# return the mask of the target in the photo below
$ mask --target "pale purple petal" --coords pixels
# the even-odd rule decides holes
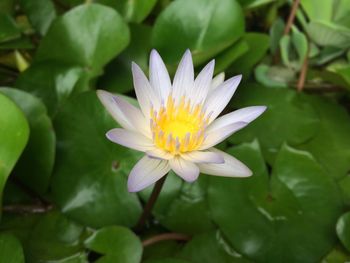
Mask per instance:
[[[133,130],[141,132],[141,133],[150,138],[152,137],[152,135],[150,129],[149,120],[145,118],[143,114],[140,109],[134,106],[119,96],[114,96],[114,98],[116,102],[120,107],[120,109],[124,114],[128,120],[132,125],[134,128]]]
[[[128,178],[128,192],[136,192],[140,191],[154,183],[165,175],[169,172],[170,168],[167,161],[149,158],[148,156],[145,156],[139,160],[136,165],[132,169]]]
[[[169,159],[169,164],[172,170],[179,176],[185,180],[189,182],[193,182],[194,181],[198,178],[199,174],[199,169],[197,165],[191,162],[185,160],[180,157],[176,157],[170,160]]]
[[[146,118],[150,116],[151,110],[151,106],[152,104],[155,109],[158,109],[160,105],[160,101],[156,95],[155,96],[154,91],[151,86],[147,78],[144,74],[142,70],[140,68],[136,63],[132,62],[132,67],[133,81],[136,95],[142,111]]]
[[[146,153],[149,157],[153,158],[160,159],[168,160],[173,158],[173,155],[168,152],[158,148],[156,148],[146,151]]]
[[[231,99],[241,80],[242,77],[243,76],[239,75],[234,77],[227,80],[218,87],[208,94],[207,100],[205,102],[205,108],[207,113],[211,113],[211,121],[215,119],[222,111],[224,109]]]
[[[194,84],[194,72],[192,59],[191,54],[189,50],[186,50],[186,51],[180,62],[175,75],[173,83],[173,96],[175,100],[176,101],[180,101],[181,97],[187,94],[187,91],[192,89]]]
[[[212,122],[207,129],[207,133],[213,132],[226,126],[237,122],[242,122],[249,123],[256,119],[258,117],[266,110],[266,106],[250,106],[252,107],[248,107],[240,109],[222,116]]]
[[[113,142],[124,146],[133,149],[144,152],[148,150],[150,150],[154,148],[154,144],[152,140],[146,137],[140,133],[138,132],[123,129],[117,128],[116,128],[107,132],[106,137]]]
[[[181,154],[181,157],[186,160],[191,162],[198,163],[222,163],[225,161],[224,160],[223,156],[219,153],[208,151],[194,151],[190,152]]]
[[[130,122],[127,117],[122,110],[121,111],[120,105],[118,105],[114,98],[114,95],[106,91],[102,90],[97,90],[97,95],[99,99],[102,103],[106,109],[116,121],[118,123],[124,128],[130,130],[134,130],[134,127]]]
[[[193,104],[202,103],[206,98],[210,88],[214,70],[215,62],[213,59],[212,61],[208,63],[198,75],[196,79],[195,78],[194,86],[192,90],[189,95],[190,98],[193,103]]]
[[[233,177],[248,177],[252,175],[252,171],[244,164],[232,156],[224,152],[217,149],[213,149],[213,151],[214,151],[221,154],[224,158],[224,163],[220,164],[208,163],[209,164],[205,163],[198,164],[198,166],[201,172],[210,175],[220,176]]]
[[[231,124],[216,130],[215,131],[206,133],[206,137],[203,143],[199,149],[200,150],[204,150],[216,145],[224,140],[235,132],[244,127],[249,123],[241,122],[237,122],[232,124]]]
[[[151,52],[150,59],[149,71],[150,83],[155,92],[159,96],[160,100],[166,101],[167,98],[171,90],[171,81],[166,67],[162,59],[156,50],[153,49]]]

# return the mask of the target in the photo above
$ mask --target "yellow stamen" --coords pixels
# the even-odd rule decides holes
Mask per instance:
[[[176,105],[171,94],[170,93],[167,100],[166,106],[162,105],[158,111],[151,110],[151,119],[150,124],[153,136],[153,139],[156,146],[174,155],[198,149],[204,140],[205,129],[208,123],[209,118],[208,117],[203,110],[203,104],[191,105],[191,101],[183,96]]]

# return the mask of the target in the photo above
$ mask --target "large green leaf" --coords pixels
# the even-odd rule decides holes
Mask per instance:
[[[24,244],[24,247],[27,261],[35,263],[38,262],[51,262],[55,260],[65,260],[83,251],[83,244],[79,241],[84,237],[83,227],[68,219],[58,212],[54,211],[42,216],[34,226]]]
[[[52,22],[56,17],[56,13],[54,5],[52,1],[50,0],[32,0],[28,1],[24,0],[19,0],[20,4],[30,21],[33,26],[40,34],[45,35]]]
[[[309,104],[305,97],[292,90],[277,88],[268,88],[256,85],[249,84],[240,89],[238,95],[233,98],[233,105],[239,108],[256,105],[264,105],[268,107],[265,113],[247,127],[233,135],[229,141],[237,143],[250,141],[257,137],[261,145],[264,154],[271,164],[281,145],[286,142],[293,146],[302,144],[311,138],[315,135],[319,126],[319,119],[315,110]]]
[[[268,35],[260,33],[255,33],[251,32],[244,35],[243,40],[247,43],[248,47],[248,51],[231,64],[232,71],[236,73],[243,73],[243,76],[248,75],[248,73],[256,63],[258,63],[265,55],[269,47],[269,39]]]
[[[51,60],[83,67],[88,74],[92,76],[99,74],[103,66],[126,47],[129,41],[129,30],[122,18],[116,11],[111,8],[97,4],[84,4],[71,10],[55,20],[46,35],[41,42],[35,58],[35,62]]]
[[[135,162],[141,156],[138,152],[126,149],[107,140],[105,134],[108,130],[118,126],[105,110],[94,92],[85,92],[71,98],[59,111],[54,121],[57,137],[57,155],[52,187],[54,201],[61,207],[63,212],[85,225],[96,227],[114,224],[120,224],[130,226],[134,225],[142,209],[135,194],[127,193],[126,178]]]
[[[72,94],[84,72],[82,68],[77,66],[73,67],[67,66],[66,65],[54,62],[43,62],[41,63],[36,63],[20,75],[17,80],[15,86],[16,88],[27,91],[42,99],[46,106],[51,116],[55,114],[59,105],[62,103]]]
[[[132,61],[138,64],[146,73],[148,69],[148,59],[151,48],[150,43],[151,32],[152,28],[150,26],[144,25],[133,24],[130,25],[131,35],[131,41],[129,46],[115,59],[107,65],[104,75],[98,80],[97,86],[101,89],[105,89],[110,91],[119,93],[123,93],[127,91],[133,90],[133,85],[131,69],[131,65]]]
[[[157,18],[154,27],[152,38],[154,47],[160,52],[167,63],[174,64],[179,60],[185,50],[189,48],[193,53],[195,64],[203,62],[207,60],[234,43],[243,35],[244,29],[244,23],[243,14],[240,5],[234,0],[176,0],[169,5]]]
[[[321,120],[320,124],[314,137],[310,140],[301,145],[298,148],[311,152],[312,154],[321,165],[325,167],[328,173],[333,177],[338,179],[344,177],[350,169],[350,117],[344,108],[328,99],[317,96],[308,97],[309,104],[314,107]]]
[[[0,92],[6,95],[16,102],[27,117],[31,131],[28,143],[23,153],[14,170],[15,176],[19,177],[23,183],[32,189],[41,194],[45,193],[48,187],[54,162],[55,148],[55,136],[50,118],[47,116],[47,112],[45,107],[41,101],[35,97],[25,92],[11,88],[1,88]],[[31,173],[27,173],[29,169]]]
[[[221,263],[249,263],[250,261],[244,258],[231,247],[222,236],[219,231],[215,232],[211,230],[210,232],[194,236],[183,248],[178,255],[178,257],[183,258],[189,260],[194,263],[210,263],[214,262]]]
[[[24,263],[24,256],[22,247],[20,242],[13,236],[9,234],[0,234],[0,262],[3,263]]]
[[[208,177],[205,175],[200,175],[200,177],[195,183],[189,183],[184,181],[172,172],[171,172],[167,178],[161,193],[153,210],[153,213],[158,221],[167,228],[175,232],[185,233],[189,234],[200,233],[213,229],[214,227],[213,223],[211,222],[206,198],[207,192]],[[141,193],[145,201],[146,199],[147,201],[152,189],[147,189]]]
[[[19,37],[21,33],[14,20],[9,14],[4,13],[0,13],[0,42],[7,41],[15,39]]]
[[[212,177],[208,191],[210,207],[214,221],[217,223],[224,235],[238,252],[255,261],[262,262],[317,262],[331,249],[335,240],[334,225],[342,210],[342,204],[337,187],[332,179],[315,160],[309,153],[296,150],[287,146],[283,146],[278,155],[273,167],[271,176],[269,176],[257,142],[253,142],[236,147],[229,151],[251,168],[254,174],[251,178],[239,179]]]
[[[350,212],[347,212],[340,217],[337,223],[336,228],[337,234],[342,243],[346,249],[350,252]]]
[[[4,95],[0,93],[0,146],[1,144],[0,151],[0,205],[1,207],[2,194],[6,181],[10,173],[21,154],[28,140],[29,134],[29,126],[24,114],[14,102]]]
[[[136,0],[132,1],[126,0],[121,0],[117,1],[111,0],[98,0],[99,3],[108,5],[118,10],[119,13],[124,17],[126,21],[139,23],[146,18],[149,13],[150,13],[157,2],[157,0]]]
[[[102,263],[138,263],[141,261],[142,251],[142,246],[141,242],[137,236],[130,230],[124,227],[118,226],[111,226],[100,229],[97,231],[87,239],[85,241],[85,246],[91,250],[99,253],[105,255],[99,259],[95,262]]]

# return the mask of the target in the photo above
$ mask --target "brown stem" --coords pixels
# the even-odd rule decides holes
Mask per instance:
[[[294,0],[290,11],[286,25],[283,33],[284,35],[288,35],[290,32],[290,31],[295,19],[296,13],[300,3],[300,0]],[[279,47],[276,51],[274,56],[273,57],[273,63],[275,64],[279,64],[280,62],[281,57],[280,56],[280,49]]]
[[[303,90],[305,83],[307,73],[308,69],[308,60],[309,48],[308,48],[304,61],[302,67],[297,84],[297,91],[301,92]]]
[[[161,178],[161,179],[157,181],[154,187],[151,195],[145,207],[144,208],[142,215],[141,215],[137,224],[135,228],[136,231],[138,232],[142,230],[147,220],[151,213],[153,207],[155,203],[156,202],[161,190],[166,179],[167,175],[166,175]]]
[[[53,205],[33,204],[27,204],[29,205],[23,204],[12,204],[14,205],[9,205],[3,206],[3,212],[13,213],[18,214],[22,214],[29,213],[34,214],[41,213],[45,213],[52,210],[53,209]]]
[[[294,0],[293,3],[290,13],[288,18],[287,23],[284,29],[284,35],[288,35],[294,22],[297,10],[299,6],[300,2],[300,0]]]
[[[165,234],[160,234],[152,237],[141,242],[144,247],[163,241],[172,240],[183,241],[187,241],[191,239],[191,237],[185,234],[177,233],[163,233]]]

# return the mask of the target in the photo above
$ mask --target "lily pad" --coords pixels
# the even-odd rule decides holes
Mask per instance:
[[[334,225],[342,210],[342,204],[336,184],[332,179],[309,153],[296,150],[288,146],[284,145],[279,152],[269,177],[258,143],[256,142],[243,144],[228,151],[249,166],[253,172],[253,176],[249,178],[239,179],[211,177],[210,185],[208,191],[209,203],[213,219],[219,227],[231,245],[241,254],[254,261],[263,262],[317,262],[331,249],[335,241]]]
[[[346,249],[350,252],[350,212],[347,212],[340,217],[337,223],[336,228],[337,234],[342,243]]]
[[[168,5],[157,18],[153,30],[152,41],[153,45],[162,55],[166,62],[173,65],[180,59],[185,49],[189,48],[192,52],[195,64],[199,64],[211,58],[231,45],[243,35],[244,31],[244,19],[242,10],[239,4],[234,0],[177,0]]]
[[[17,238],[12,235],[8,234],[0,234],[0,262],[13,263],[24,263],[24,257],[23,250],[21,244]]]
[[[89,249],[104,255],[104,256],[95,261],[97,263],[138,263],[141,261],[142,251],[142,246],[141,242],[137,236],[130,230],[124,227],[118,226],[110,226],[98,230],[85,241],[85,246]]]
[[[268,88],[254,84],[249,84],[240,88],[239,92],[233,99],[233,105],[238,108],[256,105],[263,105],[267,106],[266,112],[247,127],[238,132],[231,137],[230,142],[237,143],[252,141],[255,137],[259,140],[264,154],[270,163],[272,163],[281,145],[286,142],[292,146],[300,145],[313,137],[318,130],[320,123],[317,113],[304,96],[292,90],[279,88]]]
[[[55,20],[46,35],[42,40],[35,57],[35,62],[52,60],[71,65],[80,66],[88,70],[90,76],[95,76],[101,73],[102,67],[125,48],[129,41],[129,30],[122,17],[112,8],[97,4],[85,4],[74,8]]]
[[[2,202],[2,193],[6,182],[9,175],[20,156],[27,143],[29,135],[29,126],[24,114],[20,109],[14,102],[4,95],[0,93],[0,146],[1,144],[0,151],[0,207]]]
[[[57,155],[52,183],[53,199],[61,208],[63,212],[83,224],[97,228],[114,224],[133,226],[136,222],[141,211],[141,206],[136,195],[128,192],[126,178],[134,164],[141,156],[140,152],[133,151],[111,142],[106,139],[105,134],[109,130],[118,126],[104,108],[94,92],[85,92],[73,97],[64,104],[54,120],[54,125],[57,136]]]
[[[0,88],[0,92],[6,95],[16,102],[25,114],[29,123],[30,131],[29,141],[24,151],[13,172],[22,182],[33,190],[40,194],[44,194],[48,187],[53,167],[55,154],[55,136],[50,118],[47,115],[46,109],[43,103],[37,98],[30,94],[23,91],[12,88]],[[31,172],[27,173],[29,169]]]

